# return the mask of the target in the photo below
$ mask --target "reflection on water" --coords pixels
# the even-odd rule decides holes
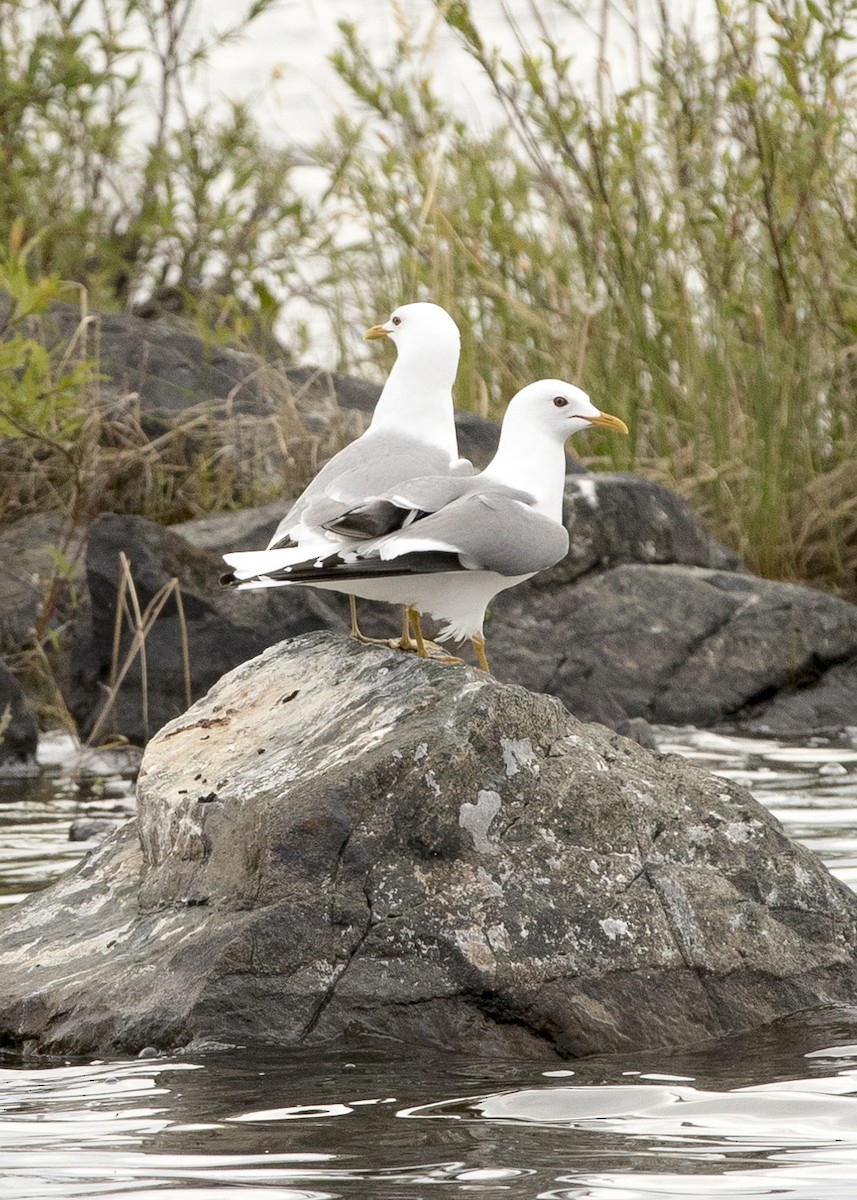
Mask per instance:
[[[0,1076],[0,1193],[16,1197],[209,1198],[411,1200],[446,1193],[540,1198],[774,1195],[809,1200],[853,1196],[857,1166],[857,1010],[830,1008],[747,1035],[678,1052],[582,1059],[560,1076],[549,1064],[446,1056],[390,1045],[333,1051],[219,1051],[203,1056],[1,1070]]]
[[[39,773],[0,773],[0,907],[16,903],[25,895],[46,886],[73,865],[92,845],[92,840],[70,841],[72,822],[88,819],[95,822],[119,823],[135,813],[133,777],[139,764],[139,752],[130,747],[113,752],[78,752],[70,737],[59,733],[44,736],[38,751]]]
[[[175,1200],[416,1200],[446,1193],[542,1200],[646,1200],[651,1197],[784,1197],[788,1200],[850,1200],[857,1192],[857,1009],[835,1007],[809,1012],[752,1033],[680,1050],[584,1059],[566,1065],[489,1059],[454,1057],[387,1042],[335,1050],[232,1049],[126,1062],[7,1064],[0,1072],[0,1196]],[[840,878],[857,887],[857,750],[827,745],[796,746],[689,731],[661,730],[661,749],[683,753],[711,771],[746,783],[794,834],[818,850]],[[53,771],[31,780],[0,780],[0,887],[6,902],[64,870],[88,846],[67,841],[70,821],[83,814],[120,820],[132,810],[131,784],[116,758],[79,764],[73,778],[60,743],[48,744],[43,754],[54,759]]]

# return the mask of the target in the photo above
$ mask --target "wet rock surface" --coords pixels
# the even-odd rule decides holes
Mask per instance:
[[[116,828],[116,822],[108,818],[96,817],[79,817],[72,822],[69,829],[69,841],[76,842],[83,842],[100,840]]]
[[[7,1047],[66,1053],[135,1052],[207,1039],[297,1045],[366,1034],[501,1053],[575,1055],[684,1042],[757,1025],[786,1013],[857,996],[857,899],[737,784],[701,772],[678,757],[655,755],[599,726],[582,725],[555,700],[480,675],[317,633],[277,646],[235,670],[149,744],[140,775],[138,817],[96,849],[76,872],[9,912],[0,931],[0,1036]]]

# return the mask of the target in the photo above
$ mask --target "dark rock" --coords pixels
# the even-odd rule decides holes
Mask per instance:
[[[759,579],[746,573],[717,571],[676,565],[650,566],[629,563],[583,579],[574,586],[521,589],[498,597],[490,637],[491,660],[500,676],[559,696],[577,716],[614,725],[631,716],[661,723],[709,725],[727,720],[751,719],[757,727],[790,710],[796,726],[801,714],[814,720],[809,707],[797,708],[796,690],[823,677],[828,669],[857,655],[857,606],[813,589]],[[824,694],[830,707],[840,704],[838,725],[857,725],[853,674],[842,670]]]
[[[550,571],[539,575],[537,586],[546,587],[572,581],[587,573],[623,563],[661,564],[682,564],[731,571],[741,571],[741,559],[713,539],[688,503],[663,486],[630,474],[605,473],[569,479],[565,491],[564,519],[570,535],[570,553]]]
[[[21,688],[14,676],[9,672],[4,663],[0,660],[0,764],[17,763],[29,760],[35,755],[38,742],[38,728],[34,718],[27,708]]]
[[[807,850],[789,841],[776,820],[739,785],[704,773],[676,756],[657,756],[597,726],[582,726],[554,699],[500,684],[481,674],[319,634],[272,648],[226,677],[193,709],[161,731],[147,749],[140,778],[138,818],[97,848],[74,873],[16,907],[4,919],[0,949],[0,1045],[56,1053],[134,1053],[212,1039],[297,1045],[365,1034],[508,1055],[575,1055],[676,1044],[758,1025],[803,1008],[857,999],[857,898]]]
[[[361,415],[361,430],[368,425],[381,392],[381,385],[370,381],[329,372],[321,368],[310,366],[290,366],[285,369],[285,373],[295,393],[301,408],[317,407],[319,402],[328,402],[331,406],[355,411]]]
[[[116,828],[116,821],[107,818],[87,817],[80,817],[73,821],[69,830],[69,840],[73,842],[80,842],[94,840],[102,840],[105,836]]]
[[[484,469],[495,455],[499,442],[500,426],[475,414],[457,410],[455,419],[459,450],[461,456],[471,461],[478,470]],[[571,469],[584,470],[576,460],[568,459]]]
[[[738,569],[738,560],[710,537],[687,505],[665,489],[632,476],[612,475],[569,479],[565,510],[572,546],[565,562],[495,600],[487,627],[490,662],[498,678],[557,695],[578,715],[626,733],[628,719],[677,724],[735,724],[750,731],[803,735],[857,726],[857,608],[818,591],[758,579]],[[136,518],[103,517],[94,526],[86,581],[75,570],[69,584],[78,600],[92,587],[94,602],[74,624],[72,682],[66,687],[64,666],[56,668],[74,714],[88,730],[103,700],[110,669],[119,549],[129,554],[143,608],[169,577],[180,577],[189,622],[193,695],[198,697],[224,672],[285,636],[315,629],[346,629],[347,602],[336,594],[295,589],[227,593],[219,586],[223,551],[265,546],[286,503],[202,518],[168,530]],[[20,645],[31,633],[54,568],[53,545],[64,536],[60,518],[24,518],[0,536],[12,567],[0,582],[0,626],[9,645]],[[171,600],[149,636],[149,730],[153,731],[185,707],[177,613]],[[137,742],[144,739],[140,664],[136,663],[123,684],[110,727]],[[399,621],[395,608],[359,603],[363,630],[373,636],[395,636]],[[57,594],[56,620],[68,617],[69,597]]]
[[[565,513],[571,544],[569,555],[559,565],[495,599],[487,628],[491,666],[500,679],[557,695],[580,718],[597,721],[648,743],[645,722],[705,725],[735,723],[751,731],[798,735],[857,725],[857,675],[848,661],[857,653],[857,608],[816,590],[762,580],[742,571],[736,556],[713,540],[687,504],[663,487],[629,475],[573,477],[567,483]],[[280,513],[276,505],[239,514],[224,514],[180,527],[189,538],[209,547],[246,549],[265,545]],[[388,606],[360,604],[361,624],[369,635],[391,636],[398,620]]]
[[[648,722],[641,718],[636,717],[617,721],[615,728],[617,733],[636,742],[648,750],[655,750],[659,747],[656,732]]]
[[[90,731],[104,703],[111,674],[113,638],[121,551],[128,557],[141,612],[172,577],[179,580],[187,634],[193,698],[198,698],[225,672],[278,639],[329,625],[344,624],[336,609],[307,589],[268,589],[251,592],[228,591],[219,585],[224,563],[217,554],[195,548],[173,532],[141,518],[107,515],[98,518],[91,526],[86,555],[86,578],[90,601],[88,622],[80,622],[72,649],[72,680],[68,702],[82,732]],[[143,674],[139,654],[124,679],[104,731],[113,730],[138,743],[186,708],[181,623],[174,597],[169,599],[146,637],[147,715],[144,710]],[[133,635],[126,620],[118,661],[121,665],[128,653]]]
[[[252,355],[210,344],[170,323],[147,320],[133,315],[100,313],[93,316],[88,336],[97,339],[99,366],[111,391],[118,395],[134,396],[135,402],[144,413],[164,417],[173,416],[205,400],[231,397],[235,411],[264,411],[266,404],[265,386],[258,377],[259,361]],[[48,340],[69,342],[80,326],[80,311],[73,305],[54,304],[43,322]]]
[[[213,514],[171,526],[172,531],[184,538],[194,547],[212,551],[220,555],[226,552],[264,549],[288,507],[288,500],[237,511]]]
[[[755,711],[751,711],[745,725],[749,732],[789,737],[804,736],[808,733],[834,735],[857,729],[857,654],[848,661],[824,670],[820,662],[809,664],[803,676],[797,675],[791,685],[784,688],[768,701],[760,703]]]
[[[173,420],[198,405],[229,400],[222,413],[265,416],[289,401],[312,434],[325,436],[318,465],[338,447],[365,430],[381,391],[379,384],[314,367],[285,363],[267,364],[257,356],[208,343],[171,323],[150,320],[127,314],[96,314],[93,318],[97,332],[100,368],[104,387],[118,400],[132,396],[134,405],[152,422],[152,434],[162,432]],[[457,416],[462,453],[482,468],[493,455],[500,432],[497,425],[471,413]],[[80,327],[80,311],[72,305],[55,304],[46,321],[48,337],[67,342]]]

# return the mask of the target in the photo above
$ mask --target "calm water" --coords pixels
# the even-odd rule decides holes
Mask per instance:
[[[654,1197],[779,1197],[819,1200],[857,1196],[857,1009],[827,1008],[731,1039],[677,1051],[593,1058],[568,1064],[469,1058],[379,1043],[333,1051],[225,1050],[130,1061],[56,1062],[36,1067],[8,1061],[0,1067],[0,1196],[185,1200],[419,1200],[450,1195],[569,1200],[633,1200]],[[747,782],[793,834],[817,850],[840,878],[857,888],[857,747],[799,746],[672,730],[661,732],[661,748],[680,751],[715,772]],[[57,738],[42,749],[47,766],[38,779],[0,781],[0,821],[3,825],[0,889],[7,904],[65,870],[87,847],[67,840],[69,823],[78,816],[124,819],[133,809],[127,762],[91,758],[74,782],[69,775],[68,744]]]

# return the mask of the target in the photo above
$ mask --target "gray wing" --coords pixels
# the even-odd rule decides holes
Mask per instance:
[[[453,465],[444,451],[419,439],[383,431],[367,433],[341,450],[325,464],[277,526],[267,549],[272,549],[288,541],[290,532],[298,522],[319,526],[335,519],[368,498],[375,498],[416,477],[431,476],[449,476],[450,470],[457,472],[452,478],[466,480],[473,467],[465,460],[457,460]]]
[[[401,545],[402,554],[409,554],[424,547],[426,552],[445,549],[456,553],[465,568],[494,571],[505,576],[528,575],[546,569],[562,559],[568,551],[569,537],[563,525],[539,513],[521,498],[524,494],[499,488],[476,492],[410,525],[385,539],[383,556],[386,560],[390,551]]]

